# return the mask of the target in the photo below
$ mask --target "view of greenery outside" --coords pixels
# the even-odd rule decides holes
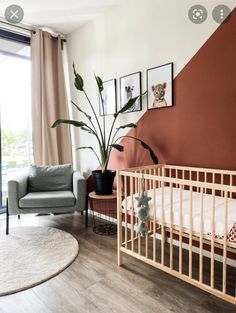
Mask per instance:
[[[0,203],[0,211],[2,212],[6,204],[6,200],[8,192],[7,188],[7,184],[9,180],[14,178],[27,172],[30,164],[33,163],[32,152],[31,125],[31,66],[30,59],[4,55],[0,57],[0,101],[1,123],[1,177],[2,183],[1,187],[2,203]],[[29,56],[30,48],[21,44],[17,53]]]
[[[2,130],[1,136],[2,152],[2,158],[3,158],[5,162],[4,162],[3,166],[7,167],[7,169],[11,168],[20,167],[28,167],[29,165],[30,155],[31,153],[29,145],[30,138],[29,135],[29,131],[27,130],[22,131],[17,133],[15,132],[10,131]]]

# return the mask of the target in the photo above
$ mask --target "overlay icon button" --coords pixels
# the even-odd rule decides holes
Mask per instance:
[[[192,22],[196,24],[200,24],[206,21],[208,15],[207,11],[205,7],[201,5],[193,5],[189,10],[188,14],[189,18]]]
[[[20,23],[23,20],[24,16],[24,12],[22,8],[18,5],[11,5],[7,7],[5,11],[5,17],[8,22],[14,24]]]
[[[231,13],[231,9],[228,6],[224,5],[219,5],[217,6],[213,9],[213,10],[212,14],[213,18],[215,21],[215,22],[219,23],[219,24],[224,22],[230,14]]]

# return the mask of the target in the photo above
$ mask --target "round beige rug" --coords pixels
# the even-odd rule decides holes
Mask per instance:
[[[19,227],[10,229],[10,235],[1,236],[0,241],[0,296],[1,296],[13,293],[32,287],[41,283],[58,274],[71,264],[75,259],[79,250],[79,246],[77,240],[70,234],[55,228],[39,227]]]

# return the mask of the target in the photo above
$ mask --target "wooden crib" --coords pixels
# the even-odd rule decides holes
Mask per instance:
[[[118,265],[122,265],[122,253],[125,253],[183,280],[231,303],[236,304],[236,171],[219,170],[168,165],[154,165],[117,171],[117,199],[118,221]],[[145,192],[152,197],[150,204],[150,217],[146,224],[148,231],[143,237],[136,233],[135,226],[138,220],[137,214],[137,204],[135,198],[141,191],[141,180],[144,179]]]

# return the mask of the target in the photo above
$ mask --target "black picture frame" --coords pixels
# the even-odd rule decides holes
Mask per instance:
[[[147,109],[150,110],[164,108],[172,107],[174,105],[173,92],[173,61],[153,68],[147,69]]]
[[[140,71],[120,77],[120,110],[127,103],[130,98],[133,98],[142,94],[142,83],[141,79],[142,79]],[[142,97],[140,97],[130,109],[124,112],[125,113],[130,113],[140,111],[142,110]]]
[[[99,95],[99,115],[102,116],[112,115],[116,113],[117,111],[117,80],[115,79],[111,79],[103,82],[104,89],[102,92],[102,96],[104,103],[104,113],[103,110],[100,94]],[[107,92],[109,89],[109,95]]]

